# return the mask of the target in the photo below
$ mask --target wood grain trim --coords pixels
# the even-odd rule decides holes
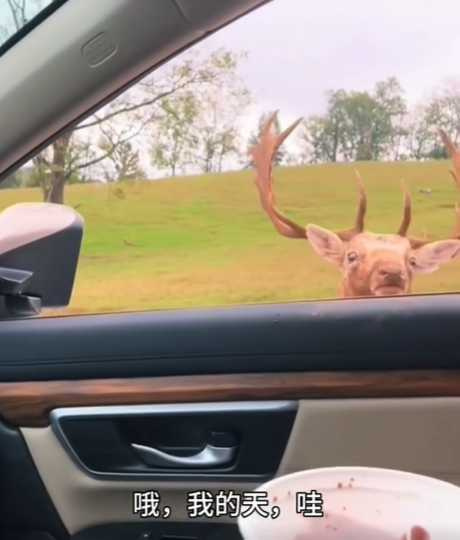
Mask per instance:
[[[373,398],[410,397],[439,397],[460,396],[460,370],[421,370],[417,371],[356,372],[319,372],[181,376],[150,378],[19,382],[0,383],[0,416],[11,425],[27,427],[41,427],[49,424],[49,412],[56,407],[107,405],[195,402],[242,400],[320,398]]]

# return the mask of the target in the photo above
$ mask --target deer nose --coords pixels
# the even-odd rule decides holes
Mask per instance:
[[[402,273],[402,270],[398,268],[381,268],[379,271],[379,275],[383,277],[395,276],[396,277],[401,277]]]
[[[404,276],[403,271],[400,267],[393,266],[381,267],[378,272],[380,277],[388,281],[393,283],[397,283],[404,280]]]

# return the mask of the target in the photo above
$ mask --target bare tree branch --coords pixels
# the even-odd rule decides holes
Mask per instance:
[[[26,24],[27,20],[25,11],[26,7],[26,0],[8,0],[9,7],[17,30],[19,30]]]
[[[42,152],[38,154],[32,159],[39,165],[43,165],[46,167],[50,168],[51,166],[51,164],[47,158],[45,157],[43,152]]]
[[[183,82],[175,85],[149,99],[144,100],[140,102],[124,106],[110,112],[101,118],[96,115],[93,115],[94,120],[93,120],[80,124],[74,128],[74,131],[97,126],[122,114],[132,112],[152,105],[177,92],[197,83],[209,82],[208,78],[199,73],[198,74],[187,79]],[[149,88],[149,83],[144,83],[145,87]]]
[[[115,151],[117,147],[124,143],[128,142],[136,137],[144,130],[146,126],[152,119],[149,118],[139,126],[139,128],[134,132],[124,137],[122,137],[115,141],[111,138],[108,137],[107,132],[104,132],[102,127],[103,134],[108,138],[111,146],[110,149],[103,153],[103,154],[83,163],[79,163],[73,167],[69,167],[68,171],[66,173],[66,177],[69,178],[76,172],[79,170],[90,167],[110,157]]]

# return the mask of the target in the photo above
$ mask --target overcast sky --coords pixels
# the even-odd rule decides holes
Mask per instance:
[[[408,102],[414,103],[447,79],[460,79],[460,4],[459,0],[345,0],[275,0],[206,39],[202,46],[211,50],[219,46],[248,51],[249,57],[241,71],[258,104],[256,110],[279,109],[281,120],[288,122],[295,116],[321,112],[325,104],[324,94],[327,89],[372,89],[376,81],[395,76],[399,79],[407,93]]]

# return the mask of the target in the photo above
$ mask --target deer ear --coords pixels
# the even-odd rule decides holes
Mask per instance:
[[[333,232],[315,225],[308,225],[306,229],[307,233],[307,237],[311,244],[315,252],[328,261],[337,264],[341,264],[343,259],[344,251],[344,245],[342,240]]]
[[[460,254],[460,240],[443,240],[429,243],[415,250],[414,251],[411,260],[411,264],[414,271],[420,273],[430,273],[436,271],[441,265],[446,263],[459,256]]]

